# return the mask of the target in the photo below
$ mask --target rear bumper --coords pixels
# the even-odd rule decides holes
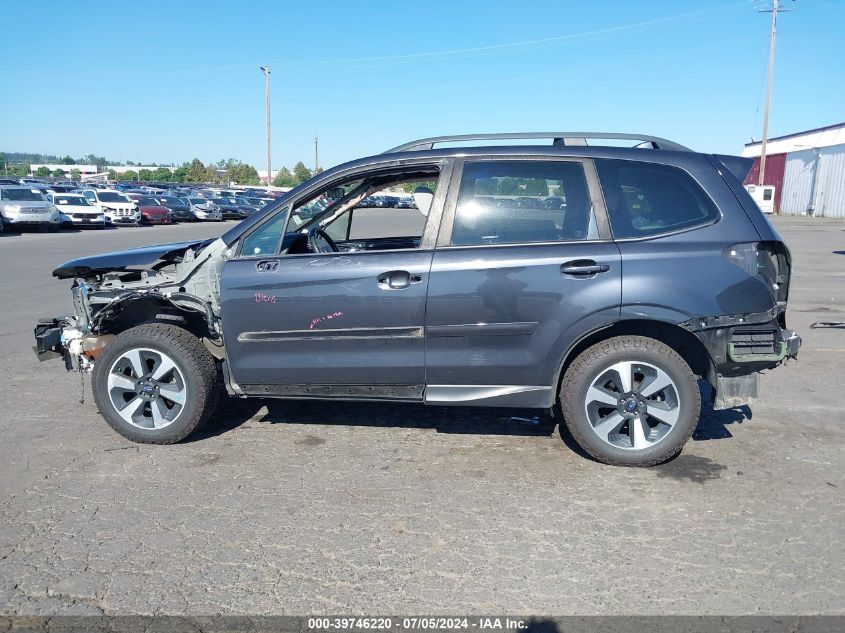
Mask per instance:
[[[784,327],[785,321],[783,308],[775,308],[765,313],[723,316],[693,319],[680,325],[695,334],[710,356],[711,366],[707,378],[714,390],[714,409],[722,409],[744,405],[757,397],[757,381],[759,372],[775,368],[786,360],[797,356],[803,341],[797,333]]]

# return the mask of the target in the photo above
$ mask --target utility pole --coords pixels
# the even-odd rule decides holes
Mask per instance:
[[[315,174],[319,169],[319,157],[318,138],[316,134],[314,138],[315,148]]]
[[[767,84],[764,111],[763,129],[758,179],[757,185],[763,186],[764,182],[768,129],[771,95],[773,71],[775,49],[776,29],[777,15],[780,10],[780,0],[773,0],[771,9],[759,10],[762,12],[771,12],[772,16],[770,35],[770,45],[767,76]]]
[[[259,67],[265,78],[265,96],[266,118],[266,148],[267,170],[267,183],[268,189],[272,182],[271,157],[271,129],[270,106],[270,68],[268,65]]]

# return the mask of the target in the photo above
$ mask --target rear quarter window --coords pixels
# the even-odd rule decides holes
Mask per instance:
[[[614,237],[618,239],[645,237],[676,231],[712,223],[719,218],[719,211],[711,199],[687,172],[677,167],[643,162],[606,159],[596,161],[596,166],[603,191]]]

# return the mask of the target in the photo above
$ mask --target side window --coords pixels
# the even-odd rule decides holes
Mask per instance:
[[[346,181],[334,182],[331,187],[297,203],[290,215],[287,231],[312,230],[320,226],[335,243],[338,250],[348,252],[364,250],[375,251],[420,248],[426,224],[438,184],[439,171],[436,166],[416,166],[396,173],[381,170]],[[291,245],[287,253],[293,255],[304,254],[302,241]]]
[[[244,239],[240,252],[240,257],[267,256],[278,254],[280,247],[280,243],[282,236],[282,231],[287,220],[288,208],[286,207],[280,211],[270,220],[266,222]]]
[[[344,241],[348,239],[349,225],[353,211],[350,211],[343,214],[330,224],[325,227],[326,231],[335,242]]]
[[[677,167],[643,162],[607,159],[609,160],[595,160],[615,238],[629,238],[644,237],[679,230],[713,222],[719,217],[718,209],[692,177],[685,171]]]
[[[577,161],[533,161],[509,160],[468,162],[464,165],[451,241],[453,245],[503,244],[585,240],[597,238],[590,195],[582,163]]]
[[[89,201],[96,202],[96,197],[94,193],[90,191],[84,191],[83,194]]]

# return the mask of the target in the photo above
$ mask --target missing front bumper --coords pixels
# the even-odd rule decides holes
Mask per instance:
[[[32,348],[40,362],[62,358],[68,371],[72,370],[74,365],[72,357],[68,350],[62,343],[62,332],[65,324],[62,320],[54,318],[45,318],[39,320],[34,329],[35,344]]]

